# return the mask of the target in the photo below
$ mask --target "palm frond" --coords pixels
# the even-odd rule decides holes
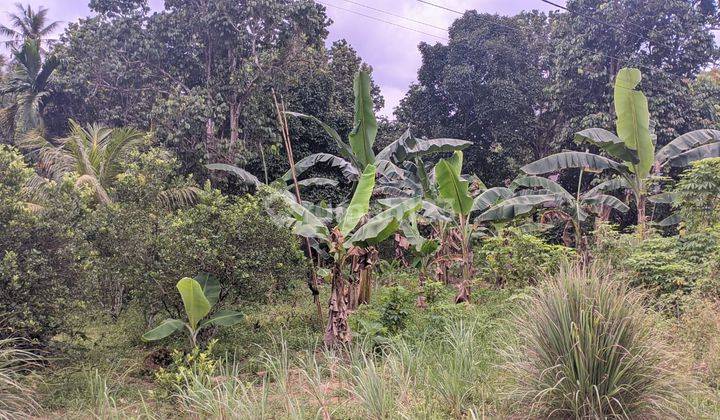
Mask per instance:
[[[193,206],[199,201],[202,189],[191,186],[180,187],[167,190],[160,193],[157,198],[159,202],[164,208],[175,209]]]

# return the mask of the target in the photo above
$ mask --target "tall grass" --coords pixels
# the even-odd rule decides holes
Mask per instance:
[[[21,340],[7,338],[0,340],[0,419],[7,419],[26,418],[38,412],[39,406],[33,397],[33,393],[31,389],[22,383],[22,378],[25,371],[38,365],[40,358],[32,352],[20,348]]]
[[[517,315],[514,324],[518,336],[517,345],[508,352],[508,370],[517,381],[517,388],[513,394],[519,411],[530,416],[546,417],[603,418],[681,418],[684,401],[681,390],[685,378],[672,368],[676,357],[654,327],[654,317],[647,313],[642,303],[644,296],[614,280],[608,269],[571,267],[567,266],[537,290]]]

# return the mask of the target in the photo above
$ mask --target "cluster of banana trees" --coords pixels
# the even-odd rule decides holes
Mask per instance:
[[[579,248],[582,236],[580,225],[591,212],[601,219],[606,218],[610,211],[628,212],[629,207],[619,199],[606,193],[623,189],[633,196],[637,213],[637,232],[641,238],[645,237],[647,229],[646,205],[648,201],[663,202],[669,198],[667,194],[649,195],[648,186],[653,177],[659,177],[665,169],[673,167],[684,167],[696,160],[720,156],[720,131],[706,129],[693,131],[680,136],[656,152],[656,146],[646,97],[637,87],[641,80],[640,70],[632,68],[622,68],[616,76],[614,90],[614,103],[616,118],[616,134],[601,128],[589,128],[575,134],[575,142],[596,147],[610,157],[588,152],[568,151],[550,155],[520,168],[526,175],[515,180],[510,189],[501,191],[505,198],[481,217],[480,221],[507,219],[541,208],[544,218],[565,221],[575,232],[575,243]],[[552,174],[571,168],[581,170],[577,192],[573,195],[551,179],[537,176]],[[581,193],[582,177],[584,173],[610,173],[611,177],[587,191]]]

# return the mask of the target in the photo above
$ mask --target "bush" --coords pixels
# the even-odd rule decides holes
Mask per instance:
[[[73,228],[83,213],[85,208],[81,199],[70,186],[50,184],[51,198],[40,208],[36,206],[30,207],[27,202],[26,186],[35,173],[27,167],[19,153],[6,147],[0,147],[0,250],[0,338],[12,336],[26,338],[40,345],[46,344],[51,337],[59,332],[70,331],[68,312],[82,304],[82,291],[77,284],[82,254],[78,232]]]
[[[575,252],[571,249],[563,246],[548,244],[541,239],[512,229],[508,229],[498,236],[485,239],[475,253],[475,264],[477,268],[477,274],[482,280],[501,287],[517,288],[537,284],[543,273],[553,274],[560,264],[575,257]]]
[[[308,271],[295,237],[288,230],[275,225],[266,214],[259,196],[227,197],[208,185],[194,191],[198,203],[174,209],[163,199],[165,192],[191,187],[193,182],[174,176],[176,162],[161,151],[153,149],[134,157],[120,176],[113,192],[116,202],[96,210],[84,223],[85,234],[93,249],[85,278],[89,289],[98,303],[114,318],[134,300],[146,309],[146,322],[163,310],[176,318],[183,311],[174,286],[179,278],[196,275],[202,272],[211,274],[220,281],[222,289],[219,304],[225,306],[242,302],[267,302],[278,291],[286,290],[293,280],[303,279]]]
[[[677,310],[680,298],[694,290],[698,281],[710,275],[712,263],[720,253],[720,231],[709,229],[684,236],[650,238],[636,245],[627,258],[622,264],[628,272],[630,284],[634,286],[641,286],[652,290],[659,297]]]
[[[651,418],[676,417],[685,406],[680,390],[684,377],[675,370],[676,358],[654,327],[655,319],[647,314],[641,303],[643,296],[596,269],[563,268],[556,276],[538,289],[516,316],[514,326],[518,334],[517,344],[508,351],[508,367],[519,388],[512,394],[518,398],[518,409],[533,417],[545,417],[604,418],[608,417]]]
[[[679,213],[683,222],[691,232],[720,224],[720,158],[710,158],[694,162],[689,170],[683,174],[674,191],[676,196],[674,206]]]

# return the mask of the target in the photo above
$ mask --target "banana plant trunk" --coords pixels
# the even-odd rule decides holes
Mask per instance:
[[[425,287],[427,279],[426,269],[423,265],[420,269],[418,280],[420,293],[419,293],[416,306],[419,308],[424,309],[427,307]]]
[[[359,274],[359,281],[358,302],[357,300],[358,305],[370,303],[370,301],[372,290],[372,274],[371,269],[372,268],[368,267],[361,270]]]
[[[635,193],[636,200],[637,214],[637,230],[638,236],[641,240],[645,239],[647,232],[646,203],[647,204],[646,196],[642,190]]]
[[[455,299],[455,303],[470,302],[470,284],[472,272],[472,260],[469,248],[469,240],[466,229],[467,227],[467,221],[465,215],[460,215],[460,234],[462,258],[462,280],[458,287],[458,293]]]
[[[333,267],[332,271],[331,292],[329,303],[328,323],[324,339],[325,347],[332,348],[340,348],[351,342],[351,334],[348,323],[348,308],[346,304],[346,283],[342,271],[342,266],[337,263]]]

